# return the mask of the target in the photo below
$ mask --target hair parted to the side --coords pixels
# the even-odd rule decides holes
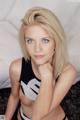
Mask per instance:
[[[67,48],[66,43],[66,38],[64,30],[60,22],[54,13],[48,9],[41,7],[34,7],[30,9],[29,9],[22,20],[22,23],[20,31],[20,41],[21,45],[24,55],[24,56],[26,60],[30,59],[30,57],[28,53],[27,54],[25,39],[24,30],[25,26],[27,29],[27,26],[36,24],[41,26],[42,27],[46,30],[47,30],[49,34],[53,37],[53,40],[55,40],[56,47],[55,49],[55,53],[53,61],[55,72],[55,75],[56,79],[59,74],[60,76],[61,70],[62,72],[64,66],[67,64],[68,60],[67,58],[68,58]]]

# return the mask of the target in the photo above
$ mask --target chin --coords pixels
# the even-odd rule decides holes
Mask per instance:
[[[34,60],[34,62],[36,65],[40,65],[44,64],[49,60]]]

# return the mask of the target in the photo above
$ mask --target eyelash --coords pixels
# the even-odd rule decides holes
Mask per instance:
[[[33,40],[31,39],[29,39],[25,41],[29,44],[32,43]]]

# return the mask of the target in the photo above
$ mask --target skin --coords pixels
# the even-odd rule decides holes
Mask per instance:
[[[30,55],[33,71],[34,73],[41,81],[40,91],[37,98],[35,102],[34,102],[27,98],[27,96],[24,96],[20,89],[19,84],[20,75],[21,71],[21,59],[20,59],[13,61],[10,67],[10,75],[12,87],[11,96],[10,94],[9,101],[7,106],[6,115],[5,113],[6,120],[11,120],[11,118],[15,110],[19,100],[20,99],[21,101],[24,113],[31,117],[31,120],[61,120],[64,118],[65,114],[63,110],[60,105],[60,104],[67,92],[68,92],[74,81],[76,76],[76,71],[74,67],[70,64],[67,64],[63,70],[59,78],[57,84],[54,77],[54,68],[51,63],[55,53],[54,48],[55,50],[55,43],[54,41],[48,33],[43,28],[38,25],[32,25],[25,28],[25,37],[26,49],[29,55]],[[44,103],[46,104],[43,104]]]

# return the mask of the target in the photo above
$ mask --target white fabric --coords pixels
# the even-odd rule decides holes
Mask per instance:
[[[68,47],[70,58],[70,60],[75,66],[77,68],[78,74],[77,80],[79,80],[80,78],[80,46],[79,48],[80,42],[80,2],[75,0],[35,0],[37,1],[33,0],[4,0],[0,1],[0,88],[10,86],[9,77],[9,66],[12,61],[17,58],[22,56],[22,53],[19,45],[18,36],[18,30],[20,26],[21,22],[21,19],[24,15],[28,8],[32,7],[33,6],[42,6],[51,9],[59,18],[66,32],[67,36]]]
[[[9,66],[11,62],[14,59],[21,57],[22,55],[18,39],[18,33],[14,27],[10,24],[7,22],[1,22],[0,25],[0,88],[2,88],[6,86],[6,87],[10,86],[9,73]]]
[[[40,81],[39,81],[36,78],[32,79],[28,82],[28,84],[26,84],[23,81],[21,81],[21,85],[24,91],[25,96],[27,96],[29,99],[34,100],[35,102],[36,98],[37,98],[37,95],[39,93],[39,88],[38,87],[36,87],[36,85],[40,87]],[[34,92],[34,91],[36,91]],[[35,92],[37,92],[35,93]],[[37,94],[36,94],[37,93]]]
[[[4,115],[0,115],[0,120],[5,120],[5,116]]]

